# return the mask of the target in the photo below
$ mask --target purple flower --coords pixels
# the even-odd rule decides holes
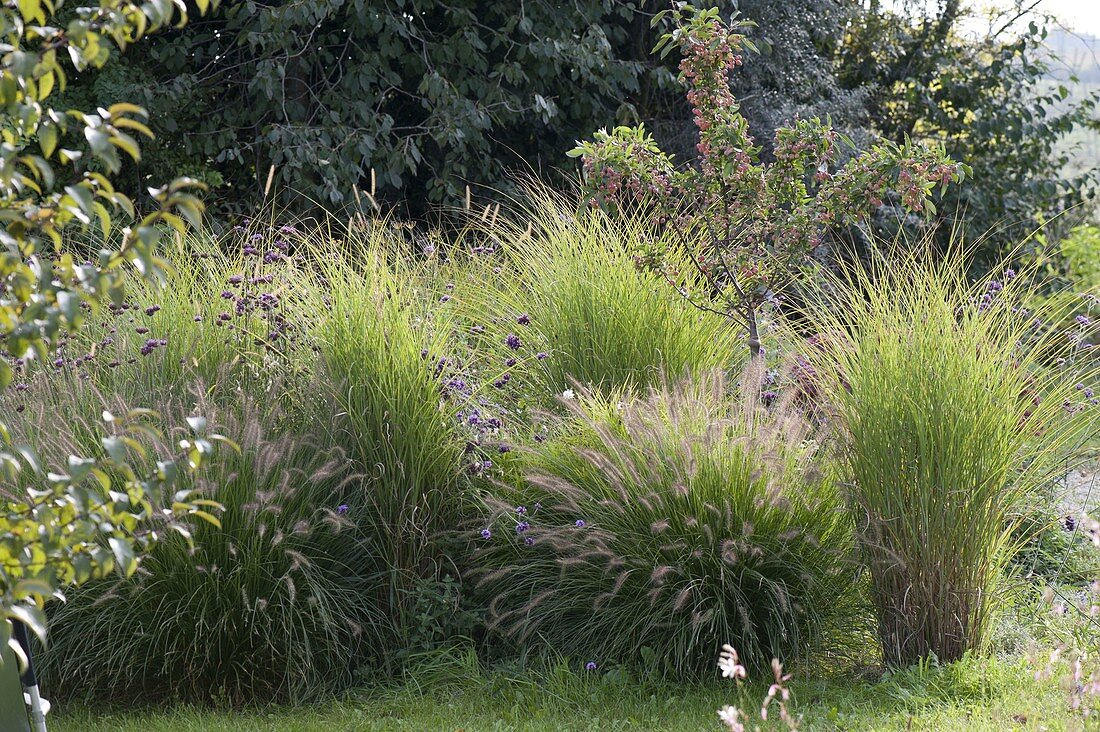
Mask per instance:
[[[510,452],[511,448],[510,446],[504,443],[498,444],[498,452],[502,454]]]
[[[597,665],[595,661],[588,661],[584,667],[586,671],[594,671],[597,669]]]
[[[440,298],[440,302],[445,303],[451,300],[451,296],[445,294]]]
[[[504,341],[506,346],[513,350],[518,350],[521,345],[520,339],[514,334],[508,334]]]
[[[1078,315],[1075,319],[1078,324],[1082,326],[1088,326],[1091,322],[1090,318],[1086,315]]]
[[[526,546],[530,546],[534,544],[535,542],[534,538],[530,536],[526,536],[524,539],[524,543]]]
[[[579,528],[583,528],[586,526],[586,522],[582,519],[578,519],[575,523],[575,527]]]
[[[349,506],[346,504],[340,504],[336,510],[337,514],[345,514],[349,510]]]
[[[526,521],[521,521],[516,525],[515,530],[517,534],[522,534],[530,529],[530,524]]]
[[[519,325],[528,326],[531,322],[529,314],[524,313],[517,317],[516,321]]]
[[[506,359],[504,363],[506,367],[514,367],[517,362],[515,358],[509,358]]]
[[[527,513],[527,511],[526,507],[521,505],[522,506],[517,506],[515,509],[515,513],[518,515],[523,515]]]
[[[481,537],[486,540],[490,539],[492,534],[489,528],[483,528],[480,533]]]
[[[151,316],[152,315],[161,309],[159,305],[154,305],[147,307],[144,311],[147,316]]]
[[[233,292],[226,290],[221,293],[221,297],[224,299],[232,299],[234,296]]]
[[[539,361],[546,360],[548,357],[548,353],[544,352],[540,352],[536,354],[536,356],[537,360],[541,360]]]

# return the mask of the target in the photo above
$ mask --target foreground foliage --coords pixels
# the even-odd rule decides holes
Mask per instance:
[[[132,266],[147,279],[163,278],[164,266],[156,248],[170,228],[182,232],[199,222],[203,206],[189,192],[197,183],[183,177],[150,192],[153,212],[138,217],[132,200],[115,189],[109,176],[119,173],[123,153],[135,162],[141,154],[133,133],[150,135],[142,108],[121,102],[91,113],[55,108],[55,89],[63,89],[71,73],[104,66],[114,52],[165,26],[187,23],[186,5],[166,0],[139,3],[111,0],[65,12],[60,1],[28,0],[0,7],[4,50],[0,100],[3,144],[0,148],[0,323],[0,390],[51,359],[50,350],[84,325],[88,312],[124,298],[125,270]],[[106,428],[97,443],[52,465],[44,464],[25,443],[14,443],[7,427],[0,423],[0,476],[4,510],[0,515],[0,642],[9,642],[14,620],[22,621],[41,639],[47,634],[42,605],[63,588],[106,576],[116,569],[124,576],[132,575],[140,557],[165,531],[189,537],[188,524],[196,518],[218,523],[208,510],[216,504],[177,484],[180,475],[196,471],[221,436],[207,433],[202,417],[188,416],[192,436],[179,441],[177,449],[151,454],[147,442],[160,436],[148,411],[132,410],[118,415],[103,411]],[[97,227],[105,240],[115,234],[117,246],[101,248],[94,260],[81,263],[61,249],[63,233]],[[87,141],[87,154],[71,147],[75,137]],[[202,12],[217,2],[202,0],[197,5]],[[18,656],[23,654],[16,642],[9,643]],[[118,218],[134,222],[119,228]]]

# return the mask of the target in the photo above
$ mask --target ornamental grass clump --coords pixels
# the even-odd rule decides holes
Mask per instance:
[[[845,470],[860,543],[870,573],[882,647],[888,664],[907,665],[929,655],[950,662],[987,641],[1002,570],[1024,537],[1018,529],[1025,509],[1035,496],[1083,456],[1082,447],[1100,423],[1100,409],[1092,392],[1098,376],[1097,359],[1076,326],[1068,330],[1060,326],[1081,300],[1054,298],[1030,311],[1019,305],[1028,299],[1027,278],[1007,270],[1001,278],[970,284],[963,258],[955,254],[932,262],[904,254],[888,262],[850,269],[834,283],[835,303],[823,296],[805,313],[821,332],[805,357],[812,363],[839,430],[839,458]]]
[[[529,183],[524,198],[512,210],[497,217],[485,233],[495,245],[496,255],[483,261],[469,299],[475,303],[482,332],[482,351],[497,350],[503,360],[511,357],[518,361],[513,373],[527,375],[530,392],[550,396],[570,387],[572,380],[610,393],[620,388],[645,388],[660,384],[660,380],[739,366],[746,354],[733,325],[690,306],[655,273],[637,268],[635,257],[650,240],[642,219],[615,218],[579,205],[576,199]],[[506,354],[498,345],[507,344],[511,335],[521,346]]]
[[[372,548],[357,530],[356,521],[367,505],[344,453],[317,434],[278,434],[273,427],[284,419],[274,400],[245,395],[234,409],[220,408],[197,388],[199,407],[225,431],[236,435],[242,451],[222,456],[195,485],[221,504],[221,527],[196,526],[193,546],[179,537],[165,536],[130,581],[104,580],[67,593],[67,602],[52,605],[50,644],[37,659],[44,682],[52,697],[111,699],[174,700],[195,703],[226,702],[232,705],[300,701],[342,689],[351,681],[354,664],[394,641],[392,626],[379,593]],[[27,409],[23,426],[28,428],[68,398],[72,405],[67,423],[51,422],[51,432],[37,435],[43,454],[60,454],[87,439],[86,417],[78,413],[97,401],[97,394],[75,394],[92,387],[75,384],[43,409]],[[192,412],[189,403],[147,395],[145,403],[178,421]],[[100,408],[116,408],[116,396],[99,397]]]
[[[406,606],[407,594],[418,580],[448,565],[442,546],[457,524],[462,497],[460,479],[464,468],[463,441],[458,432],[453,409],[443,400],[443,377],[452,363],[450,312],[431,293],[433,285],[420,277],[415,264],[403,262],[384,226],[351,233],[341,253],[331,248],[314,250],[315,268],[311,311],[319,314],[313,333],[337,410],[332,419],[336,438],[364,476],[367,505],[359,524],[386,575],[385,590],[394,611]]]
[[[766,667],[772,657],[792,658],[804,651],[843,608],[854,578],[849,554],[850,528],[840,499],[808,426],[786,401],[764,408],[760,399],[761,370],[755,366],[743,374],[739,393],[732,399],[718,374],[650,390],[647,396],[617,404],[589,391],[567,401],[570,435],[549,440],[526,455],[526,479],[520,486],[500,486],[487,501],[489,517],[474,533],[477,587],[487,594],[490,628],[527,645],[602,663],[662,664],[658,671],[679,677],[704,674],[722,643],[732,638],[750,666]]]

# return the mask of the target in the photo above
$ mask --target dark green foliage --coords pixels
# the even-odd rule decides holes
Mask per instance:
[[[366,0],[258,1],[229,2],[218,13],[129,56],[127,71],[107,79],[90,77],[79,84],[98,104],[117,95],[136,98],[157,112],[157,146],[151,147],[141,177],[151,168],[200,165],[229,184],[228,198],[238,200],[263,188],[271,165],[276,165],[276,186],[290,198],[295,190],[326,206],[354,202],[352,185],[367,187],[371,168],[377,171],[378,195],[422,208],[427,201],[458,200],[466,182],[495,186],[508,181],[507,168],[534,169],[563,162],[571,141],[591,130],[637,96],[643,86],[658,88],[672,77],[658,68],[651,73],[642,61],[652,44],[647,19],[638,8],[664,5],[650,0],[581,0],[569,3],[539,1],[520,4],[498,0],[410,0],[382,3]]]

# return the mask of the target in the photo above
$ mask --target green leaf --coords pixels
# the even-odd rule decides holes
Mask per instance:
[[[23,604],[16,604],[7,609],[7,617],[22,622],[42,643],[46,643],[47,624],[45,614],[39,607]]]
[[[129,577],[136,570],[137,562],[133,548],[129,540],[119,537],[109,537],[108,543],[113,553],[120,573],[124,576]]]

